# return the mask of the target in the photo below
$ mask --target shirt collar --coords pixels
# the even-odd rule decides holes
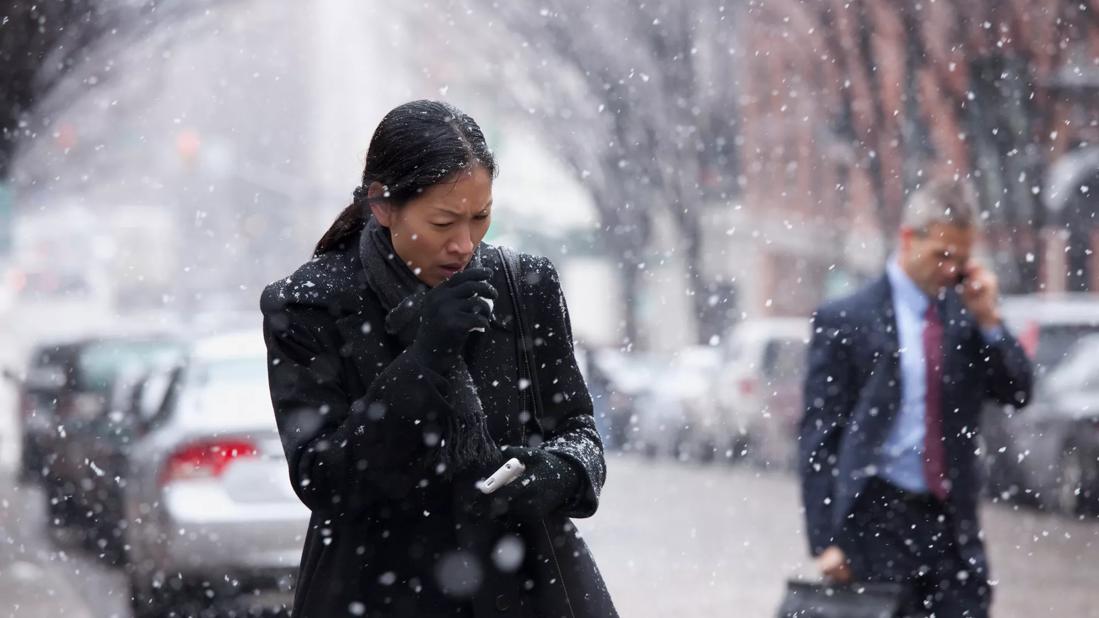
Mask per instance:
[[[912,310],[918,315],[922,315],[926,312],[930,302],[929,298],[908,275],[900,265],[898,259],[894,256],[887,262],[886,271],[892,290],[895,304],[902,304]]]

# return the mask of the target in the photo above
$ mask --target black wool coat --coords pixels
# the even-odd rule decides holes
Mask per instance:
[[[293,609],[295,618],[371,617],[500,616],[552,618],[603,618],[617,615],[596,565],[569,518],[593,515],[606,474],[602,444],[594,424],[591,399],[575,361],[569,318],[556,271],[548,260],[521,254],[519,282],[523,316],[532,337],[542,401],[542,415],[524,409],[514,309],[497,251],[485,246],[484,265],[493,271],[491,282],[500,292],[487,333],[471,333],[465,354],[493,438],[498,445],[542,446],[570,460],[583,474],[579,492],[560,512],[539,520],[500,512],[473,488],[473,481],[492,470],[446,471],[437,463],[449,413],[446,378],[418,365],[395,337],[385,332],[386,311],[367,283],[355,236],[337,249],[312,259],[291,275],[266,287],[261,298],[272,400],[294,490],[312,514],[305,541]]]

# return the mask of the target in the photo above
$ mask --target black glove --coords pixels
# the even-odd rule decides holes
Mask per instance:
[[[550,451],[539,448],[509,446],[503,449],[503,461],[516,457],[526,468],[523,474],[517,479],[488,496],[492,502],[491,512],[496,516],[508,513],[524,516],[544,517],[560,509],[574,499],[580,487],[581,477],[576,465],[565,458]]]
[[[453,368],[471,330],[475,328],[487,328],[490,320],[491,310],[480,297],[494,300],[499,296],[496,290],[487,280],[492,272],[485,268],[470,268],[454,275],[427,292],[423,301],[420,326],[411,347],[411,352],[422,365],[444,376]]]

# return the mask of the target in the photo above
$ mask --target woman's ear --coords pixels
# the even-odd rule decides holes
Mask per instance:
[[[387,228],[391,226],[393,212],[391,204],[385,198],[385,187],[380,183],[376,181],[370,184],[367,195],[371,209],[373,215],[380,225]]]

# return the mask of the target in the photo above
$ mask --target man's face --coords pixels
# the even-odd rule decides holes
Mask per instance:
[[[492,199],[492,177],[483,167],[478,166],[459,174],[456,181],[451,180],[432,186],[400,208],[392,208],[383,203],[373,205],[373,211],[380,224],[389,228],[396,253],[426,285],[433,287],[466,267],[472,258],[475,249],[487,232],[490,224]]]
[[[963,227],[946,223],[933,223],[924,230],[902,228],[900,234],[900,246],[899,259],[903,268],[924,293],[934,297],[939,295],[942,290],[958,283],[961,275],[967,272],[976,234],[973,227]]]

